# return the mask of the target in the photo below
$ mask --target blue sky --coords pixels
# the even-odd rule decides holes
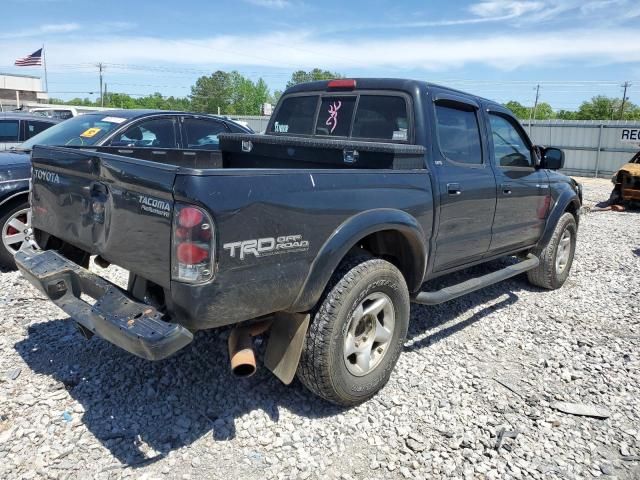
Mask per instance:
[[[3,0],[3,26],[0,32],[0,71],[39,75],[42,69],[13,67],[13,61],[46,44],[50,96],[66,98],[89,95],[98,89],[97,62],[106,64],[105,77],[109,90],[135,94],[159,93],[184,97],[197,77],[219,69],[236,69],[254,79],[262,76],[273,90],[283,88],[293,69],[319,67],[334,70],[348,76],[383,76],[416,78],[446,84],[503,102],[513,98],[527,105],[533,102],[536,84],[541,82],[541,100],[550,102],[554,108],[574,109],[584,100],[598,94],[622,96],[620,84],[628,80],[633,84],[628,94],[632,102],[640,104],[640,0],[497,0],[446,2],[420,1],[383,1],[237,0],[233,1],[177,0],[87,2],[71,0]]]

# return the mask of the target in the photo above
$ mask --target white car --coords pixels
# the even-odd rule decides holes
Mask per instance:
[[[67,107],[43,108],[38,107],[34,108],[29,108],[30,113],[60,120],[64,120],[75,117],[79,114],[75,108],[71,107]]]

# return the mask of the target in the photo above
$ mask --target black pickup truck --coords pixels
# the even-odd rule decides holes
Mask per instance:
[[[132,353],[150,360],[163,359],[189,344],[198,330],[234,325],[229,336],[230,365],[238,375],[250,375],[256,368],[252,336],[269,335],[263,363],[287,384],[296,376],[312,391],[330,401],[348,406],[367,400],[386,384],[402,348],[409,323],[410,303],[437,304],[526,271],[531,283],[550,290],[561,287],[570,274],[581,207],[581,185],[556,171],[564,166],[562,151],[533,145],[512,113],[497,103],[451,89],[419,81],[388,79],[343,79],[302,84],[288,89],[279,102],[265,134],[220,134],[221,150],[209,165],[185,166],[177,162],[160,163],[101,152],[57,147],[34,147],[32,154],[32,193],[33,225],[40,250],[22,248],[15,261],[25,277],[75,320],[86,337],[96,334]],[[434,277],[506,256],[518,258],[493,272],[437,291],[421,290]],[[91,254],[98,265],[116,264],[130,271],[128,289],[121,289],[86,269]]]

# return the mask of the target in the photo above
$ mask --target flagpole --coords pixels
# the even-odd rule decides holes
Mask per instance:
[[[47,67],[46,63],[45,48],[43,43],[42,48],[42,53],[44,70],[45,82],[45,91],[47,94],[47,98],[48,96],[48,86]]]

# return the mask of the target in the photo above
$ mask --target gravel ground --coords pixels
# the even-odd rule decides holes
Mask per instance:
[[[354,409],[339,409],[312,396],[298,382],[285,388],[263,368],[252,379],[234,380],[229,372],[226,350],[227,330],[199,333],[192,345],[170,359],[153,364],[136,358],[97,338],[83,341],[70,320],[16,273],[0,273],[0,478],[178,478],[355,478],[603,478],[640,479],[640,213],[594,212],[583,218],[572,276],[560,291],[548,292],[532,288],[522,276],[437,307],[413,306],[409,339],[388,386],[372,400]],[[551,408],[555,401],[575,402],[607,409],[611,415],[605,419],[569,415]],[[586,205],[608,198],[610,182],[584,179]],[[123,281],[123,272],[110,266],[105,275]]]

